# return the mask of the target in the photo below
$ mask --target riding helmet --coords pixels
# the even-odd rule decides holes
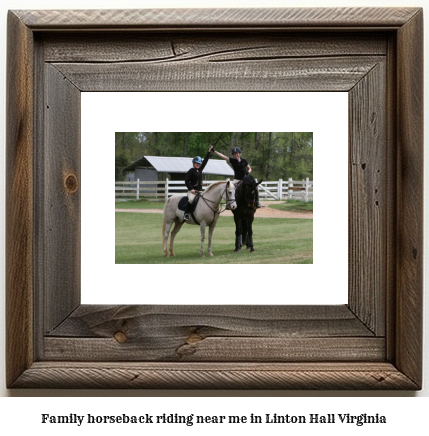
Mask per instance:
[[[195,163],[202,164],[202,160],[200,156],[197,156],[193,158],[192,161],[193,165]]]
[[[241,149],[239,147],[235,147],[233,148],[232,149],[232,155],[234,155],[234,153],[240,153],[241,155]]]

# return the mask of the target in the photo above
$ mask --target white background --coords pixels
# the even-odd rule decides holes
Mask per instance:
[[[385,412],[390,418],[390,424],[385,427],[376,426],[347,427],[347,432],[371,435],[402,431],[417,434],[427,427],[426,416],[429,404],[428,399],[429,389],[426,380],[422,392],[345,392],[245,391],[118,391],[32,390],[10,391],[6,390],[3,376],[0,380],[0,396],[17,396],[18,398],[0,398],[0,429],[12,432],[26,431],[38,434],[43,431],[45,435],[72,434],[78,429],[71,427],[66,427],[46,429],[40,425],[40,413],[95,413],[112,412],[117,413],[153,410],[160,412],[174,412],[177,406],[192,410],[216,414],[224,411],[240,413],[287,413],[291,411],[307,413],[315,409],[336,413],[348,412],[363,413]],[[5,59],[6,9],[63,8],[130,8],[153,7],[199,7],[203,6],[234,7],[355,6],[424,6],[427,1],[367,0],[348,0],[324,2],[313,1],[271,0],[226,0],[212,1],[182,0],[148,1],[126,0],[119,1],[99,0],[84,0],[59,2],[52,0],[6,0],[0,5],[1,17],[1,38],[0,53],[2,66],[0,70],[2,107],[5,111]],[[425,377],[428,378],[428,335],[427,285],[425,285]],[[292,430],[294,434],[308,433],[312,428],[303,427],[299,432],[297,428],[280,426],[269,430],[274,434],[284,435]],[[0,326],[0,374],[4,374],[4,322]],[[321,434],[344,433],[344,427],[329,427],[317,426],[312,429]],[[90,429],[91,433],[100,429],[105,434],[121,431],[121,427]],[[4,249],[1,254],[0,283],[4,283]],[[3,302],[0,306],[0,318],[4,321],[4,290],[2,286],[1,293]],[[0,226],[4,231],[4,203],[0,207]],[[85,397],[120,396],[127,397],[116,401],[108,398],[85,398]],[[4,117],[0,118],[0,134],[4,139]],[[4,157],[0,156],[0,174],[4,174]],[[127,430],[131,434],[143,434],[142,428]],[[428,59],[428,41],[425,35],[425,59]],[[173,427],[173,431],[190,433],[188,429]],[[219,434],[218,426],[204,431]],[[1,246],[4,247],[4,232],[0,232]],[[65,397],[61,398],[21,398],[26,397]],[[4,191],[4,180],[0,180],[2,194]],[[318,397],[325,398],[287,398],[292,397]],[[180,396],[185,398],[175,399],[170,396]],[[233,396],[251,397],[237,399]],[[238,432],[232,426],[229,431]],[[167,397],[157,399],[144,397]],[[426,398],[412,399],[413,396]],[[80,434],[88,434],[83,429]],[[75,396],[83,397],[71,400]],[[381,396],[393,398],[376,398]],[[195,426],[197,432],[202,430]],[[258,435],[261,430],[257,428]]]
[[[82,93],[82,303],[88,304],[344,304],[348,302],[348,272],[348,92],[314,93],[173,93]],[[314,156],[314,263],[309,265],[210,265],[210,257],[205,265],[115,265],[115,219],[113,209],[113,179],[102,181],[104,189],[94,189],[94,161],[105,175],[113,168],[115,131],[286,131],[313,132]],[[200,229],[194,225],[195,257],[199,258],[200,240]],[[197,274],[199,284],[197,288],[182,277]],[[249,281],[244,295],[236,284],[247,276]],[[180,242],[176,241],[175,254],[180,257]],[[213,236],[213,251],[216,256],[216,229]],[[159,257],[163,257],[160,226]],[[268,112],[257,108],[272,108]]]

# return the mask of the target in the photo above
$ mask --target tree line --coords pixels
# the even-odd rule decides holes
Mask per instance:
[[[252,169],[254,178],[267,180],[288,179],[301,180],[307,177],[313,180],[313,132],[115,132],[115,173],[116,180],[121,180],[124,176],[121,172],[122,168],[144,156],[193,157],[198,155],[204,157],[211,144],[216,150],[228,157],[232,157],[231,152],[232,147],[239,147],[242,151],[242,157],[248,161]],[[212,158],[220,158],[214,154]]]

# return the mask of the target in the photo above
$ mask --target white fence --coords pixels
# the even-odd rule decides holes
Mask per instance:
[[[138,200],[141,197],[154,197],[167,199],[170,196],[177,193],[187,194],[187,189],[183,181],[171,181],[167,179],[166,181],[140,181],[140,180],[129,182],[115,182],[115,197],[131,197]],[[313,200],[313,182],[308,179],[301,181],[295,181],[291,179],[285,181],[281,179],[277,181],[262,182],[259,186],[259,192],[260,200],[282,200],[293,199],[307,202]],[[213,183],[213,181],[203,181],[203,189]]]

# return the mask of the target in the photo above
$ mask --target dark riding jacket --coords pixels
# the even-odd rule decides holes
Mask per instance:
[[[210,157],[211,152],[208,152],[205,157],[203,161],[203,162],[198,170],[193,167],[187,172],[185,179],[185,184],[189,191],[192,190],[202,191],[202,172],[208,161]]]

